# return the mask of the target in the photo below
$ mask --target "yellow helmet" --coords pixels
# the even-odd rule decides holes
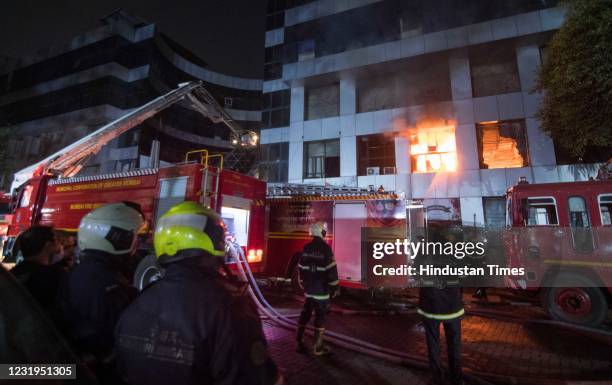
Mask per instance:
[[[214,211],[195,202],[185,201],[172,207],[158,219],[154,237],[154,246],[157,258],[171,259],[179,252],[185,250],[202,250],[214,256],[224,256],[225,236],[225,226],[220,216]]]

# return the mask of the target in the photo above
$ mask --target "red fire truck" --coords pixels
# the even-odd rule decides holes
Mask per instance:
[[[552,318],[568,322],[592,326],[598,325],[606,319],[612,296],[612,180],[538,184],[530,184],[523,181],[508,190],[507,197],[507,229],[504,239],[507,260],[510,267],[525,267],[526,275],[517,279],[507,279],[510,287],[540,292],[543,306]]]
[[[381,280],[394,280],[394,277],[381,277],[379,282],[367,274],[373,259],[363,257],[362,248],[368,236],[367,229],[384,229],[383,234],[379,231],[376,236],[377,240],[402,238],[406,237],[406,202],[403,196],[395,193],[369,188],[318,186],[303,184],[272,185],[268,190],[267,208],[269,219],[266,236],[266,252],[267,258],[264,269],[265,275],[290,279],[295,285],[297,259],[305,244],[310,241],[309,228],[311,224],[321,221],[328,224],[326,239],[331,245],[337,262],[340,285],[353,288],[362,288],[383,286],[391,284]],[[392,264],[398,262],[389,259],[387,263]],[[402,286],[401,282],[394,286]]]
[[[102,146],[141,122],[177,102],[188,99],[195,108],[213,121],[225,123],[232,132],[231,139],[235,144],[251,146],[256,138],[251,132],[240,131],[222,109],[197,81],[182,85],[98,130],[42,162],[29,180],[16,189],[13,198],[13,218],[7,229],[7,241],[2,255],[8,256],[15,239],[21,232],[35,224],[50,225],[59,230],[75,232],[82,217],[91,210],[105,203],[128,201],[139,204],[149,224],[149,231],[154,228],[156,219],[174,204],[187,200],[199,201],[219,212],[228,224],[229,232],[244,249],[255,271],[259,270],[263,257],[263,234],[265,222],[265,182],[223,168],[223,154],[211,154],[206,150],[192,151],[186,154],[184,163],[169,166],[133,170],[125,172],[88,176],[74,176],[88,157],[96,153]],[[194,161],[190,161],[194,154],[200,156]]]

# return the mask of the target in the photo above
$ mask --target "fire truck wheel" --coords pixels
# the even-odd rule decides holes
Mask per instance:
[[[163,276],[163,270],[157,263],[155,255],[148,255],[141,260],[136,269],[134,276],[134,281],[133,283],[136,288],[141,291],[149,285],[159,279]]]
[[[604,294],[591,279],[587,277],[569,273],[564,273],[558,277],[563,282],[572,282],[578,284],[580,283],[579,287],[558,287],[546,288],[543,292],[543,304],[547,312],[552,319],[565,322],[591,327],[596,327],[605,321],[608,311],[607,301]]]

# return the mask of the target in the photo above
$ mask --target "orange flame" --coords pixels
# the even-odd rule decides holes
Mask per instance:
[[[404,121],[403,127],[400,127],[400,133],[407,135],[410,141],[410,152],[412,157],[413,173],[438,172],[453,172],[457,170],[457,159],[455,133],[456,125],[456,121],[437,118],[423,118],[418,121],[415,126],[407,126]]]

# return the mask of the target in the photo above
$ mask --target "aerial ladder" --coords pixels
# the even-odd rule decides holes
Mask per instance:
[[[38,172],[52,174],[62,178],[72,177],[78,173],[89,158],[99,152],[102,147],[129,130],[169,107],[181,101],[186,101],[189,107],[200,113],[215,123],[224,123],[230,131],[230,141],[233,147],[230,159],[226,161],[226,166],[240,172],[246,172],[238,166],[248,167],[252,162],[252,160],[242,158],[252,156],[252,149],[257,146],[258,136],[254,131],[243,130],[217,102],[214,98],[203,86],[201,81],[196,81],[180,84],[177,88],[153,100],[108,124],[52,155],[40,163]]]

